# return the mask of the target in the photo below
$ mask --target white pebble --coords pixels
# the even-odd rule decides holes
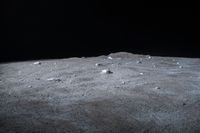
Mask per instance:
[[[139,64],[142,64],[142,61],[138,61],[135,63]]]
[[[161,88],[157,86],[156,88],[155,86],[155,89],[159,89]]]
[[[47,81],[55,81],[60,82],[62,80],[58,78],[48,78]]]
[[[120,82],[123,84],[125,84],[125,81]]]
[[[180,63],[178,62],[175,64],[180,65]]]
[[[95,66],[102,66],[102,64],[98,63],[96,63]]]
[[[31,84],[30,86],[29,84],[28,88],[32,88]]]
[[[149,59],[153,58],[149,55],[147,55],[147,58]]]
[[[41,65],[41,62],[37,61],[37,62],[32,63],[35,65]]]
[[[139,73],[140,75],[144,75],[144,73]]]
[[[108,58],[108,59],[112,60],[113,59],[110,55]]]
[[[113,72],[108,69],[105,69],[100,72],[103,74],[112,74]]]
[[[183,66],[179,66],[179,68],[183,68]]]

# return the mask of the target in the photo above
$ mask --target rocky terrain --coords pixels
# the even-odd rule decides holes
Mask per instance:
[[[196,58],[158,57],[146,55],[137,55],[124,52],[120,52],[104,56],[83,58],[75,58],[31,61],[4,63],[0,64],[0,133],[154,133],[158,132],[167,133],[196,133],[200,132],[200,59]]]

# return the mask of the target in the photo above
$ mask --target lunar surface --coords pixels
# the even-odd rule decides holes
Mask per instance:
[[[123,52],[119,52],[104,56],[83,58],[75,58],[31,61],[4,63],[0,64],[0,133],[154,133],[158,132],[163,133],[196,133],[200,132],[200,59],[196,58],[159,57],[157,56],[139,55]]]

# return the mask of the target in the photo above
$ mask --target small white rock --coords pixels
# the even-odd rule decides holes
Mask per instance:
[[[48,78],[47,81],[55,81],[60,82],[62,80],[58,78]]]
[[[41,65],[41,62],[37,61],[37,62],[32,63],[35,65]]]
[[[139,73],[139,75],[144,75],[144,73]]]
[[[125,84],[125,81],[120,82],[123,84]]]
[[[105,69],[100,72],[103,74],[112,74],[113,72],[108,69]]]
[[[46,80],[51,81],[55,80],[53,79],[55,78],[49,78]]]
[[[155,89],[160,89],[160,87],[156,86]]]
[[[139,64],[142,64],[142,61],[138,61],[135,63]]]
[[[31,84],[30,86],[29,84],[28,88],[32,88]]]
[[[98,63],[96,63],[95,66],[102,66],[102,64]]]
[[[112,60],[113,59],[110,55],[108,58],[108,59]]]
[[[153,58],[149,55],[147,55],[147,58],[149,59]]]
[[[180,63],[178,62],[175,64],[180,65]]]
[[[183,66],[179,66],[179,68],[183,68]]]

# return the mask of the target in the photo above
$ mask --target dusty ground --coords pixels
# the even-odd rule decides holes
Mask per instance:
[[[150,58],[144,55],[136,55],[121,52],[109,55],[110,59],[106,56],[95,57],[91,58],[74,58],[55,60],[44,60],[40,61],[41,64],[34,64],[34,61],[0,64],[0,133],[80,133],[84,132],[89,133],[135,133],[152,133],[157,132],[168,133],[172,132],[185,133],[196,133],[200,132],[200,59],[179,58],[165,57],[154,57]],[[110,69],[111,73],[100,73],[105,69]],[[95,63],[99,63],[96,67]]]

